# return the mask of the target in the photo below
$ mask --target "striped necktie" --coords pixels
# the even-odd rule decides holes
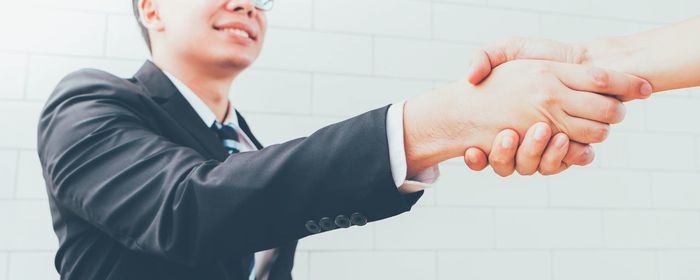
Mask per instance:
[[[212,124],[211,129],[215,131],[222,142],[223,145],[230,155],[241,151],[241,145],[239,141],[239,136],[235,128],[229,125],[222,124],[216,121]]]
[[[239,153],[241,150],[239,139],[239,136],[235,128],[231,126],[222,124],[215,120],[210,128],[217,133],[217,135],[222,142],[223,146],[227,150],[229,154]],[[254,254],[249,256],[249,279],[255,279],[255,275],[254,271],[255,261]]]

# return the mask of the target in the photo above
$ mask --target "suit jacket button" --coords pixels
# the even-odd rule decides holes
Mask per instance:
[[[310,220],[306,222],[305,226],[308,232],[309,231],[311,233],[316,234],[314,233],[319,233],[321,232],[321,228],[319,226],[315,221],[311,220]]]
[[[343,215],[338,215],[335,219],[335,224],[339,227],[343,228],[347,228],[351,226],[351,223],[349,218]]]
[[[353,213],[350,218],[350,220],[353,225],[362,226],[366,225],[368,221],[367,218],[363,215],[359,213]]]
[[[331,230],[336,228],[335,224],[333,222],[330,218],[326,217],[320,219],[319,224],[322,229],[328,231],[326,230]]]

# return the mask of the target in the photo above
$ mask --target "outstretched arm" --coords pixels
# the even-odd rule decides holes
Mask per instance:
[[[697,86],[700,86],[700,36],[696,36],[700,30],[700,16],[682,22],[644,32],[626,36],[606,38],[579,44],[568,44],[544,39],[514,38],[501,42],[477,52],[474,57],[473,66],[468,78],[471,83],[477,84],[490,74],[492,69],[508,61],[520,59],[538,59],[569,63],[593,65],[631,74],[647,80],[651,83],[654,92]],[[629,100],[648,97],[652,89],[643,89],[638,95],[626,96],[623,100]]]
[[[700,86],[700,27],[700,16],[679,23],[628,36],[604,39],[581,45],[585,52],[582,63],[614,69],[641,77],[649,81],[656,92],[689,87]]]

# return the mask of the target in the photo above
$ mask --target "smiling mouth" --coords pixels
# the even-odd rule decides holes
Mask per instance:
[[[255,41],[257,40],[257,37],[242,29],[231,27],[225,27],[221,28],[217,27],[214,27],[215,30],[227,33],[227,34],[240,37],[242,38],[249,39]]]

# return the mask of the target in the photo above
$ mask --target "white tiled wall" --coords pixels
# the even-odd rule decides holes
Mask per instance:
[[[443,176],[411,213],[363,227],[317,235],[301,241],[294,274],[300,279],[470,279],[570,280],[581,279],[647,280],[700,280],[700,90],[694,89],[628,104],[628,117],[597,150],[598,158],[592,167],[575,169],[556,177],[500,178],[488,171],[479,174],[466,171],[458,159],[442,165]],[[263,55],[251,70],[238,77],[231,94],[235,102],[248,116],[257,135],[268,144],[306,135],[325,125],[392,102],[414,96],[450,80],[463,78],[468,67],[470,51],[483,44],[512,35],[547,37],[567,41],[580,41],[603,36],[634,32],[700,14],[699,0],[575,0],[277,0],[276,9],[269,14],[271,25]],[[40,109],[58,80],[70,71],[85,67],[100,68],[127,77],[139,68],[146,54],[127,0],[0,0],[0,78],[0,219],[0,280],[57,279],[52,259],[57,246],[36,154],[36,125]]]

